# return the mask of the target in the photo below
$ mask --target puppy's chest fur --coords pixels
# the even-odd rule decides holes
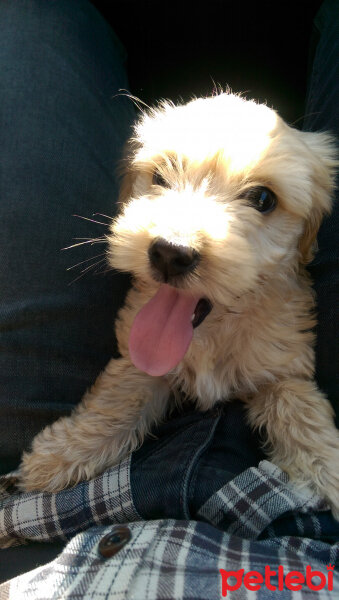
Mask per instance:
[[[314,358],[312,329],[315,323],[312,313],[313,297],[307,278],[302,275],[287,287],[285,281],[276,280],[267,283],[254,293],[250,292],[229,307],[218,304],[214,305],[212,312],[198,328],[194,330],[193,340],[184,358],[171,373],[164,376],[174,394],[178,393],[196,401],[199,410],[208,410],[218,401],[231,399],[235,397],[246,399],[257,392],[262,385],[275,382],[283,377],[296,375],[310,377],[313,373]],[[116,323],[116,332],[121,355],[128,357],[128,337],[135,316],[150,299],[155,292],[141,281],[135,281],[118,316]]]

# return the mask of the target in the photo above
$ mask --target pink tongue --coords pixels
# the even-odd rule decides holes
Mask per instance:
[[[165,284],[163,284],[155,295],[140,311],[135,318],[131,330],[129,340],[129,350],[132,362],[139,369],[153,376],[161,376],[173,369],[183,358],[193,337],[193,329],[191,319],[199,298],[194,298],[187,293]]]

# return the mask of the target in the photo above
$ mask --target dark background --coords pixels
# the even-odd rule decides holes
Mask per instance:
[[[188,1],[122,0],[106,1],[92,1],[110,23],[129,53],[127,65],[131,92],[147,103],[152,103],[162,98],[189,100],[193,95],[210,95],[216,83],[225,88],[228,83],[234,92],[246,92],[246,96],[264,101],[277,110],[289,122],[301,126],[303,117],[312,30],[312,21],[321,3],[319,0],[253,1],[204,0]]]

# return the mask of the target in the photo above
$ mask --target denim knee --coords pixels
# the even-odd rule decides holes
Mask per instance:
[[[107,227],[74,218],[74,213],[91,218],[96,211],[110,216],[115,213],[118,193],[117,166],[134,117],[132,103],[118,91],[128,86],[124,63],[125,51],[109,25],[89,2],[70,0],[43,1],[17,0],[0,3],[0,119],[1,171],[0,231],[2,250],[0,266],[0,422],[1,456],[18,456],[41,427],[70,410],[116,351],[113,323],[116,312],[123,300],[128,284],[127,278],[119,275],[94,276],[90,274],[70,285],[80,271],[66,271],[70,266],[90,258],[88,265],[104,259],[105,244],[85,245],[66,252],[61,249],[75,243],[74,238],[103,238]]]

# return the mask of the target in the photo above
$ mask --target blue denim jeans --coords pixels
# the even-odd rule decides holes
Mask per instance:
[[[102,258],[104,244],[85,244],[66,252],[60,249],[75,243],[104,236],[106,226],[73,217],[75,213],[92,219],[92,213],[115,214],[118,184],[115,170],[134,115],[132,103],[117,92],[128,85],[124,66],[125,52],[108,24],[87,0],[60,0],[45,2],[37,0],[18,0],[0,4],[0,133],[1,155],[0,187],[1,193],[0,336],[0,472],[5,472],[16,466],[22,451],[43,426],[70,411],[116,350],[112,323],[129,285],[128,277],[113,273],[93,276],[90,272],[71,285],[80,270],[66,271],[68,267],[90,258],[94,263]],[[203,501],[235,475],[261,460],[260,439],[247,427],[241,403],[234,402],[201,415],[189,407],[158,428],[132,458],[131,477],[135,505],[144,518],[193,518]],[[319,236],[319,252],[311,268],[318,297],[319,315],[316,376],[334,404],[339,397],[338,366],[338,247],[336,234],[339,220],[337,193],[335,213],[323,223]],[[339,104],[339,54],[337,0],[326,0],[316,20],[318,35],[304,127],[308,129],[330,129],[339,136],[337,108]],[[329,535],[338,535],[330,515],[323,515],[328,521]],[[10,550],[12,559],[16,552],[23,554],[26,549]],[[289,529],[287,519],[281,528]]]
[[[23,450],[42,427],[70,411],[116,351],[113,323],[116,312],[123,300],[129,278],[118,274],[92,275],[95,270],[104,270],[103,262],[73,283],[83,268],[104,258],[105,244],[84,244],[66,252],[61,249],[79,242],[104,236],[108,227],[75,217],[75,214],[105,222],[109,220],[92,213],[114,214],[118,194],[117,165],[134,116],[133,103],[118,91],[128,87],[124,64],[125,51],[108,24],[87,0],[59,0],[53,1],[18,0],[0,3],[0,134],[1,159],[0,186],[0,231],[1,247],[0,280],[0,468],[3,473],[16,465]],[[67,268],[89,258],[93,259],[68,272]]]

